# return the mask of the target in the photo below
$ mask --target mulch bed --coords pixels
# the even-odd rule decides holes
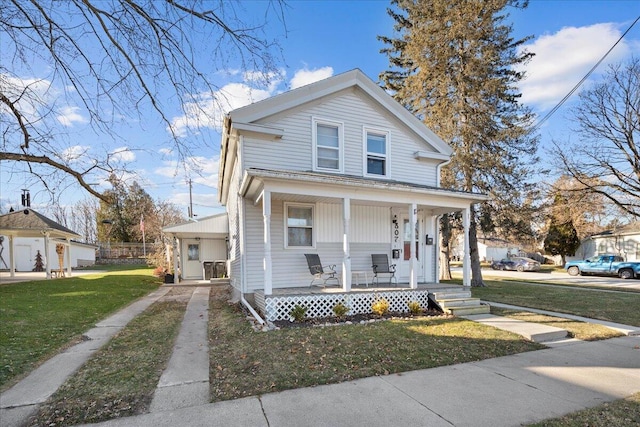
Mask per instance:
[[[277,320],[272,322],[275,327],[280,328],[299,328],[314,327],[329,326],[345,324],[359,324],[372,323],[378,321],[396,319],[414,319],[426,317],[449,317],[450,315],[445,314],[440,311],[434,310],[425,310],[418,314],[405,313],[401,312],[390,312],[382,316],[376,315],[372,313],[364,314],[349,315],[339,318],[334,316],[321,318],[307,318],[300,322],[285,320]]]

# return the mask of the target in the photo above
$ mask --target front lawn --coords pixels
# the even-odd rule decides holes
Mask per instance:
[[[447,316],[381,321],[373,323],[321,327],[288,328],[267,332],[255,332],[237,306],[231,306],[223,299],[212,298],[210,309],[210,376],[212,401],[226,400],[295,388],[342,382],[354,379],[474,361],[544,348],[544,346],[527,341],[520,336],[459,318]]]
[[[121,268],[115,271],[103,272],[96,274],[60,279],[13,283],[0,286],[0,368],[0,389],[4,390],[43,361],[53,356],[66,346],[71,344],[96,323],[121,308],[158,287],[160,281],[151,275],[152,269],[143,266]]]
[[[636,292],[616,292],[587,289],[582,289],[575,287],[539,285],[493,280],[485,280],[486,287],[472,287],[472,295],[483,300],[570,314],[635,326],[640,326],[640,294]]]

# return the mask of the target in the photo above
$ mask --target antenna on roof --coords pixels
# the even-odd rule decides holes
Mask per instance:
[[[21,198],[22,206],[25,207],[30,207],[30,194],[28,189],[22,189],[22,193],[23,191]]]

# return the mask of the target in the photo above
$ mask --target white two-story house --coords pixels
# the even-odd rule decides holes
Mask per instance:
[[[337,266],[340,293],[352,295],[356,281],[361,287],[372,286],[372,254],[388,254],[389,262],[396,264],[398,287],[415,291],[420,283],[438,283],[438,217],[446,212],[463,211],[467,248],[470,205],[487,199],[484,195],[440,188],[440,168],[450,160],[452,149],[442,140],[359,70],[353,70],[232,111],[225,118],[222,138],[218,187],[220,201],[227,209],[229,220],[229,275],[234,291],[265,309],[265,300],[283,291],[311,287],[311,275],[304,254],[318,254],[323,265],[333,264]],[[465,284],[469,284],[469,262],[467,258],[464,270]]]

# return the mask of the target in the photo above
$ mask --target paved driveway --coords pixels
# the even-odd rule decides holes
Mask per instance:
[[[540,281],[551,284],[556,283],[562,283],[579,285],[584,284],[615,287],[622,288],[631,288],[640,290],[640,279],[634,279],[625,280],[615,277],[583,276],[571,276],[564,272],[552,272],[554,273],[531,272],[500,271],[487,268],[482,269],[483,278],[497,277],[502,278],[516,279],[525,281],[529,280]],[[458,267],[452,267],[452,273],[456,273],[461,275],[462,270]]]

